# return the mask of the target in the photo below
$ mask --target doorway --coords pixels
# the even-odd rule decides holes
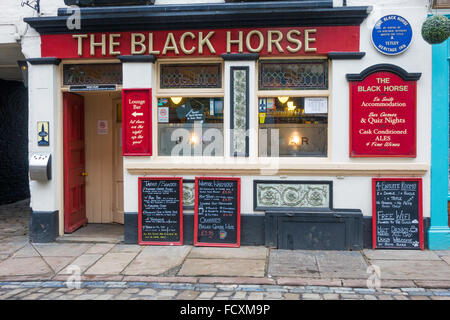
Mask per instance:
[[[117,91],[101,92],[64,93],[64,152],[65,162],[64,176],[65,183],[64,204],[65,233],[71,233],[83,226],[90,224],[124,224],[123,207],[123,164],[121,140],[121,92]],[[85,219],[79,218],[75,225],[70,218],[75,198],[78,207],[84,207]],[[75,171],[66,164],[75,158],[80,167]],[[70,111],[69,106],[73,100],[84,107]],[[74,142],[74,122],[80,133],[75,136],[84,138]],[[81,185],[78,191],[74,191],[71,187],[75,181]],[[79,147],[76,152],[70,152],[71,144],[75,144]],[[92,225],[79,233],[85,233],[87,229],[96,230]],[[116,225],[113,230],[118,230]]]

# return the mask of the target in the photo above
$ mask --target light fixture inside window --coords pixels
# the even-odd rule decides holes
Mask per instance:
[[[199,142],[199,138],[194,132],[190,137],[190,143],[194,145],[198,144]]]
[[[180,103],[182,99],[182,97],[170,97],[171,101],[176,105]]]
[[[285,103],[289,100],[289,96],[282,96],[277,98],[279,99],[278,100],[283,104]]]
[[[300,136],[297,134],[293,134],[289,139],[289,140],[288,144],[292,146],[299,146],[300,144]]]
[[[289,101],[287,105],[288,111],[294,111],[296,108],[296,106],[295,106],[293,101]]]

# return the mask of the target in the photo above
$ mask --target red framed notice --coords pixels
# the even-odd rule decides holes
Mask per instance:
[[[152,132],[151,89],[122,89],[122,134],[123,156],[152,156]]]
[[[422,194],[422,178],[372,178],[372,237],[373,249],[379,248],[390,249],[419,249],[424,250],[423,213]]]
[[[138,243],[144,245],[183,245],[183,179],[174,177],[138,177],[139,189],[138,188],[139,197],[138,228]]]
[[[240,178],[205,177],[195,178],[195,206],[194,229],[194,246],[200,246],[225,247],[240,247]]]
[[[375,67],[371,70],[370,74],[366,73],[355,82],[353,75],[346,75],[350,81],[349,85],[350,93],[350,142],[349,153],[350,157],[416,157],[416,133],[417,129],[416,108],[417,101],[416,96],[418,77],[408,76],[412,74],[397,72],[399,68],[392,65],[392,71],[383,64],[379,72]]]

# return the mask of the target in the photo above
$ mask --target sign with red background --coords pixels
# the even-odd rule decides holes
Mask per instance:
[[[152,54],[159,58],[164,57],[178,57],[219,56],[225,53],[257,53],[261,56],[325,55],[330,52],[359,52],[360,26],[316,26],[312,27],[259,28],[191,30],[116,32],[73,34],[53,34],[41,35],[41,57],[74,58],[114,58],[119,55],[143,55]],[[143,51],[138,53],[133,53],[132,48],[136,51]],[[134,34],[135,41],[134,46],[132,39]],[[227,32],[231,33],[227,40]]]
[[[350,82],[350,157],[416,157],[416,81],[405,81],[397,74],[386,71],[379,71],[371,74],[361,81]]]
[[[152,156],[152,131],[151,118],[151,89],[123,89],[122,94],[122,123],[123,130],[122,134],[123,150],[123,156]]]

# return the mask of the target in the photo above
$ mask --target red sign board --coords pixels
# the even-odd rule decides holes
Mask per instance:
[[[387,71],[373,72],[361,81],[350,81],[350,157],[416,157],[416,81],[405,81],[397,74]]]
[[[325,55],[330,52],[359,52],[359,38],[360,30],[359,26],[317,26],[313,27],[305,27],[222,29],[195,30],[153,31],[119,32],[73,34],[55,34],[41,35],[41,57],[74,58],[113,58],[119,55],[145,55],[152,54],[159,58],[166,57],[180,57],[219,56],[226,53],[257,53],[262,56]]]
[[[122,124],[123,130],[122,134],[123,152],[124,156],[152,156],[152,150],[151,99],[151,89],[123,89],[122,96]]]

